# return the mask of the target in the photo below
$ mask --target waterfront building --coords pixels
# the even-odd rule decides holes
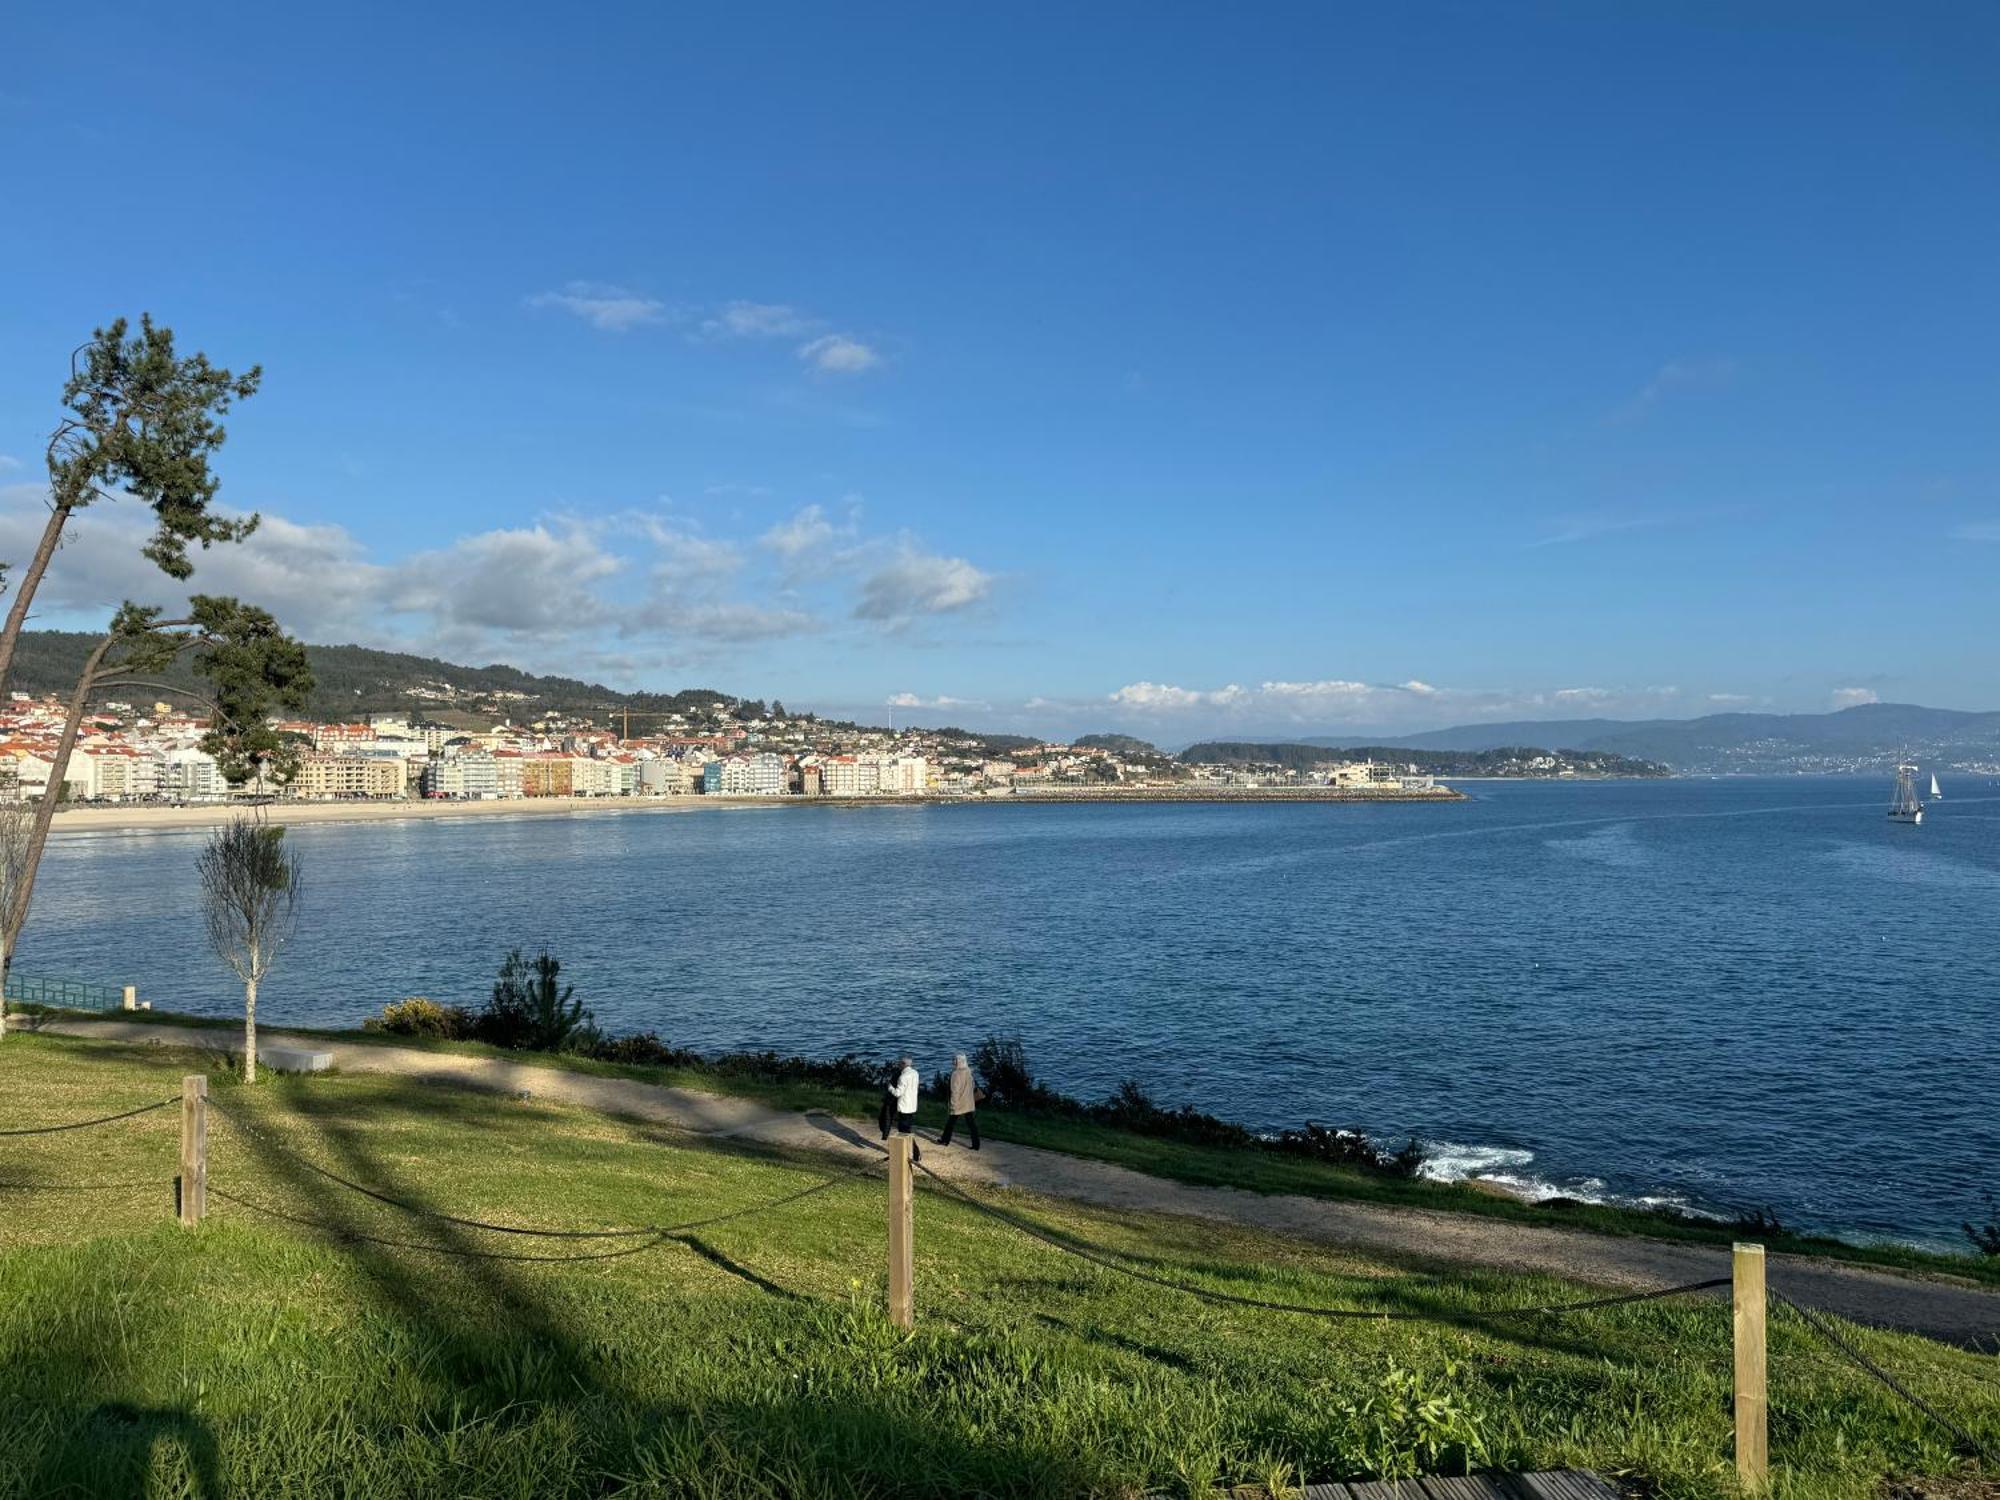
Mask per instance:
[[[292,788],[295,795],[309,799],[362,797],[371,798],[402,797],[407,789],[404,762],[394,757],[349,755],[315,752],[302,757],[298,776]]]

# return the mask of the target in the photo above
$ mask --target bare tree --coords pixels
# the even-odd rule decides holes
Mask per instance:
[[[256,1077],[256,1009],[258,986],[295,930],[301,886],[300,857],[283,844],[284,828],[239,816],[214,832],[197,860],[208,936],[213,949],[245,985],[244,1078],[252,1084]]]
[[[19,798],[17,788],[0,787],[0,797],[14,792],[8,800],[0,801],[0,912],[4,912],[24,877],[35,832],[35,812],[32,806]],[[12,956],[5,923],[0,920],[0,1038],[4,1038],[6,1027],[5,980]]]

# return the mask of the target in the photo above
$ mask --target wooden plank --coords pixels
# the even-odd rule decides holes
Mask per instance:
[[[888,1282],[889,1318],[896,1325],[907,1329],[913,1325],[913,1246],[912,1135],[898,1133],[891,1136],[889,1156],[888,1255]]]
[[[1617,1493],[1596,1475],[1587,1471],[1567,1471],[1512,1476],[1512,1483],[1520,1494],[1532,1500],[1618,1500]]]
[[[1505,1500],[1504,1491],[1491,1479],[1483,1476],[1445,1477],[1425,1477],[1421,1483],[1428,1500]]]
[[[1419,1480],[1393,1480],[1389,1481],[1365,1481],[1349,1482],[1348,1489],[1351,1500],[1424,1500],[1423,1488]]]
[[[207,1171],[207,1141],[206,1120],[207,1080],[205,1075],[188,1075],[183,1078],[179,1221],[185,1227],[198,1226],[205,1214]]]
[[[1766,1273],[1764,1248],[1761,1244],[1738,1243],[1733,1246],[1732,1272],[1735,1457],[1740,1488],[1750,1495],[1761,1492],[1768,1484],[1768,1425],[1766,1379]]]
[[[1351,1492],[1347,1485],[1339,1483],[1319,1483],[1305,1486],[1302,1492],[1303,1500],[1351,1500]]]

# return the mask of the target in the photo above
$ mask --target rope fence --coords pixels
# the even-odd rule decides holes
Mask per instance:
[[[1051,1232],[1013,1213],[980,1200],[919,1162],[916,1169],[958,1201],[1055,1249],[1121,1275],[1216,1304],[1242,1306],[1263,1310],[1333,1319],[1409,1321],[1444,1321],[1446,1314],[1395,1309],[1333,1308],[1256,1298],[1199,1287],[1154,1274],[1122,1262],[1115,1250]],[[1563,1303],[1492,1309],[1467,1309],[1460,1317],[1527,1317],[1566,1314],[1670,1298],[1730,1286],[1731,1278],[1720,1277],[1676,1286]]]
[[[1873,1360],[1840,1333],[1830,1321],[1781,1292],[1770,1292],[1772,1299],[1801,1319],[1808,1328],[1876,1381],[1952,1436],[1961,1450],[1990,1464],[2000,1463],[1994,1452]]]
[[[790,1207],[862,1177],[875,1177],[873,1165],[832,1174],[793,1192],[676,1223],[596,1228],[555,1228],[503,1223],[453,1214],[366,1185],[307,1158],[296,1147],[208,1099],[206,1076],[189,1075],[180,1095],[96,1118],[53,1125],[0,1130],[0,1137],[33,1137],[88,1129],[142,1117],[179,1104],[182,1109],[181,1174],[174,1179],[180,1221],[191,1228],[204,1217],[208,1192],[248,1213],[320,1232],[337,1241],[471,1260],[557,1265],[618,1260],[661,1248],[692,1232]],[[892,1321],[907,1328],[914,1323],[913,1172],[921,1172],[940,1195],[1061,1253],[1116,1275],[1214,1305],[1339,1321],[1422,1322],[1558,1317],[1733,1288],[1736,1466],[1746,1489],[1767,1482],[1765,1307],[1767,1297],[1798,1318],[1813,1335],[1951,1437],[1961,1451],[1999,1465],[1991,1449],[1859,1348],[1825,1316],[1765,1284],[1763,1247],[1739,1243],[1732,1274],[1655,1289],[1535,1305],[1431,1311],[1382,1307],[1331,1307],[1225,1292],[1175,1279],[1132,1264],[1130,1254],[1048,1226],[974,1194],[914,1158],[911,1137],[898,1135],[888,1149],[889,1223],[889,1313]],[[414,1218],[471,1232],[567,1242],[636,1241],[611,1249],[542,1254],[396,1238],[267,1204],[208,1182],[207,1115],[210,1107],[244,1137],[337,1187]],[[143,1180],[66,1183],[0,1178],[0,1192],[127,1192],[160,1186]],[[1399,1278],[1398,1286],[1426,1278]]]
[[[176,1096],[119,1113],[91,1119],[48,1126],[0,1129],[0,1136],[17,1137],[53,1134],[96,1127],[140,1116],[181,1103],[181,1096]]]

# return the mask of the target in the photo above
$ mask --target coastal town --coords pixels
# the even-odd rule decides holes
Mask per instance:
[[[1073,745],[947,729],[871,729],[719,698],[698,711],[661,715],[649,734],[550,712],[528,722],[465,727],[409,713],[379,713],[347,722],[277,721],[290,761],[276,777],[232,787],[201,744],[208,721],[168,703],[107,702],[91,714],[69,759],[59,795],[64,804],[203,804],[253,796],[308,803],[367,801],[489,802],[540,798],[600,799],[677,797],[870,799],[1043,798],[1320,798],[1336,800],[1454,800],[1461,795],[1418,768],[1327,751],[1319,764],[1186,763],[1124,736],[1086,737]],[[58,700],[15,692],[0,713],[0,798],[34,801],[48,793],[66,709]]]

